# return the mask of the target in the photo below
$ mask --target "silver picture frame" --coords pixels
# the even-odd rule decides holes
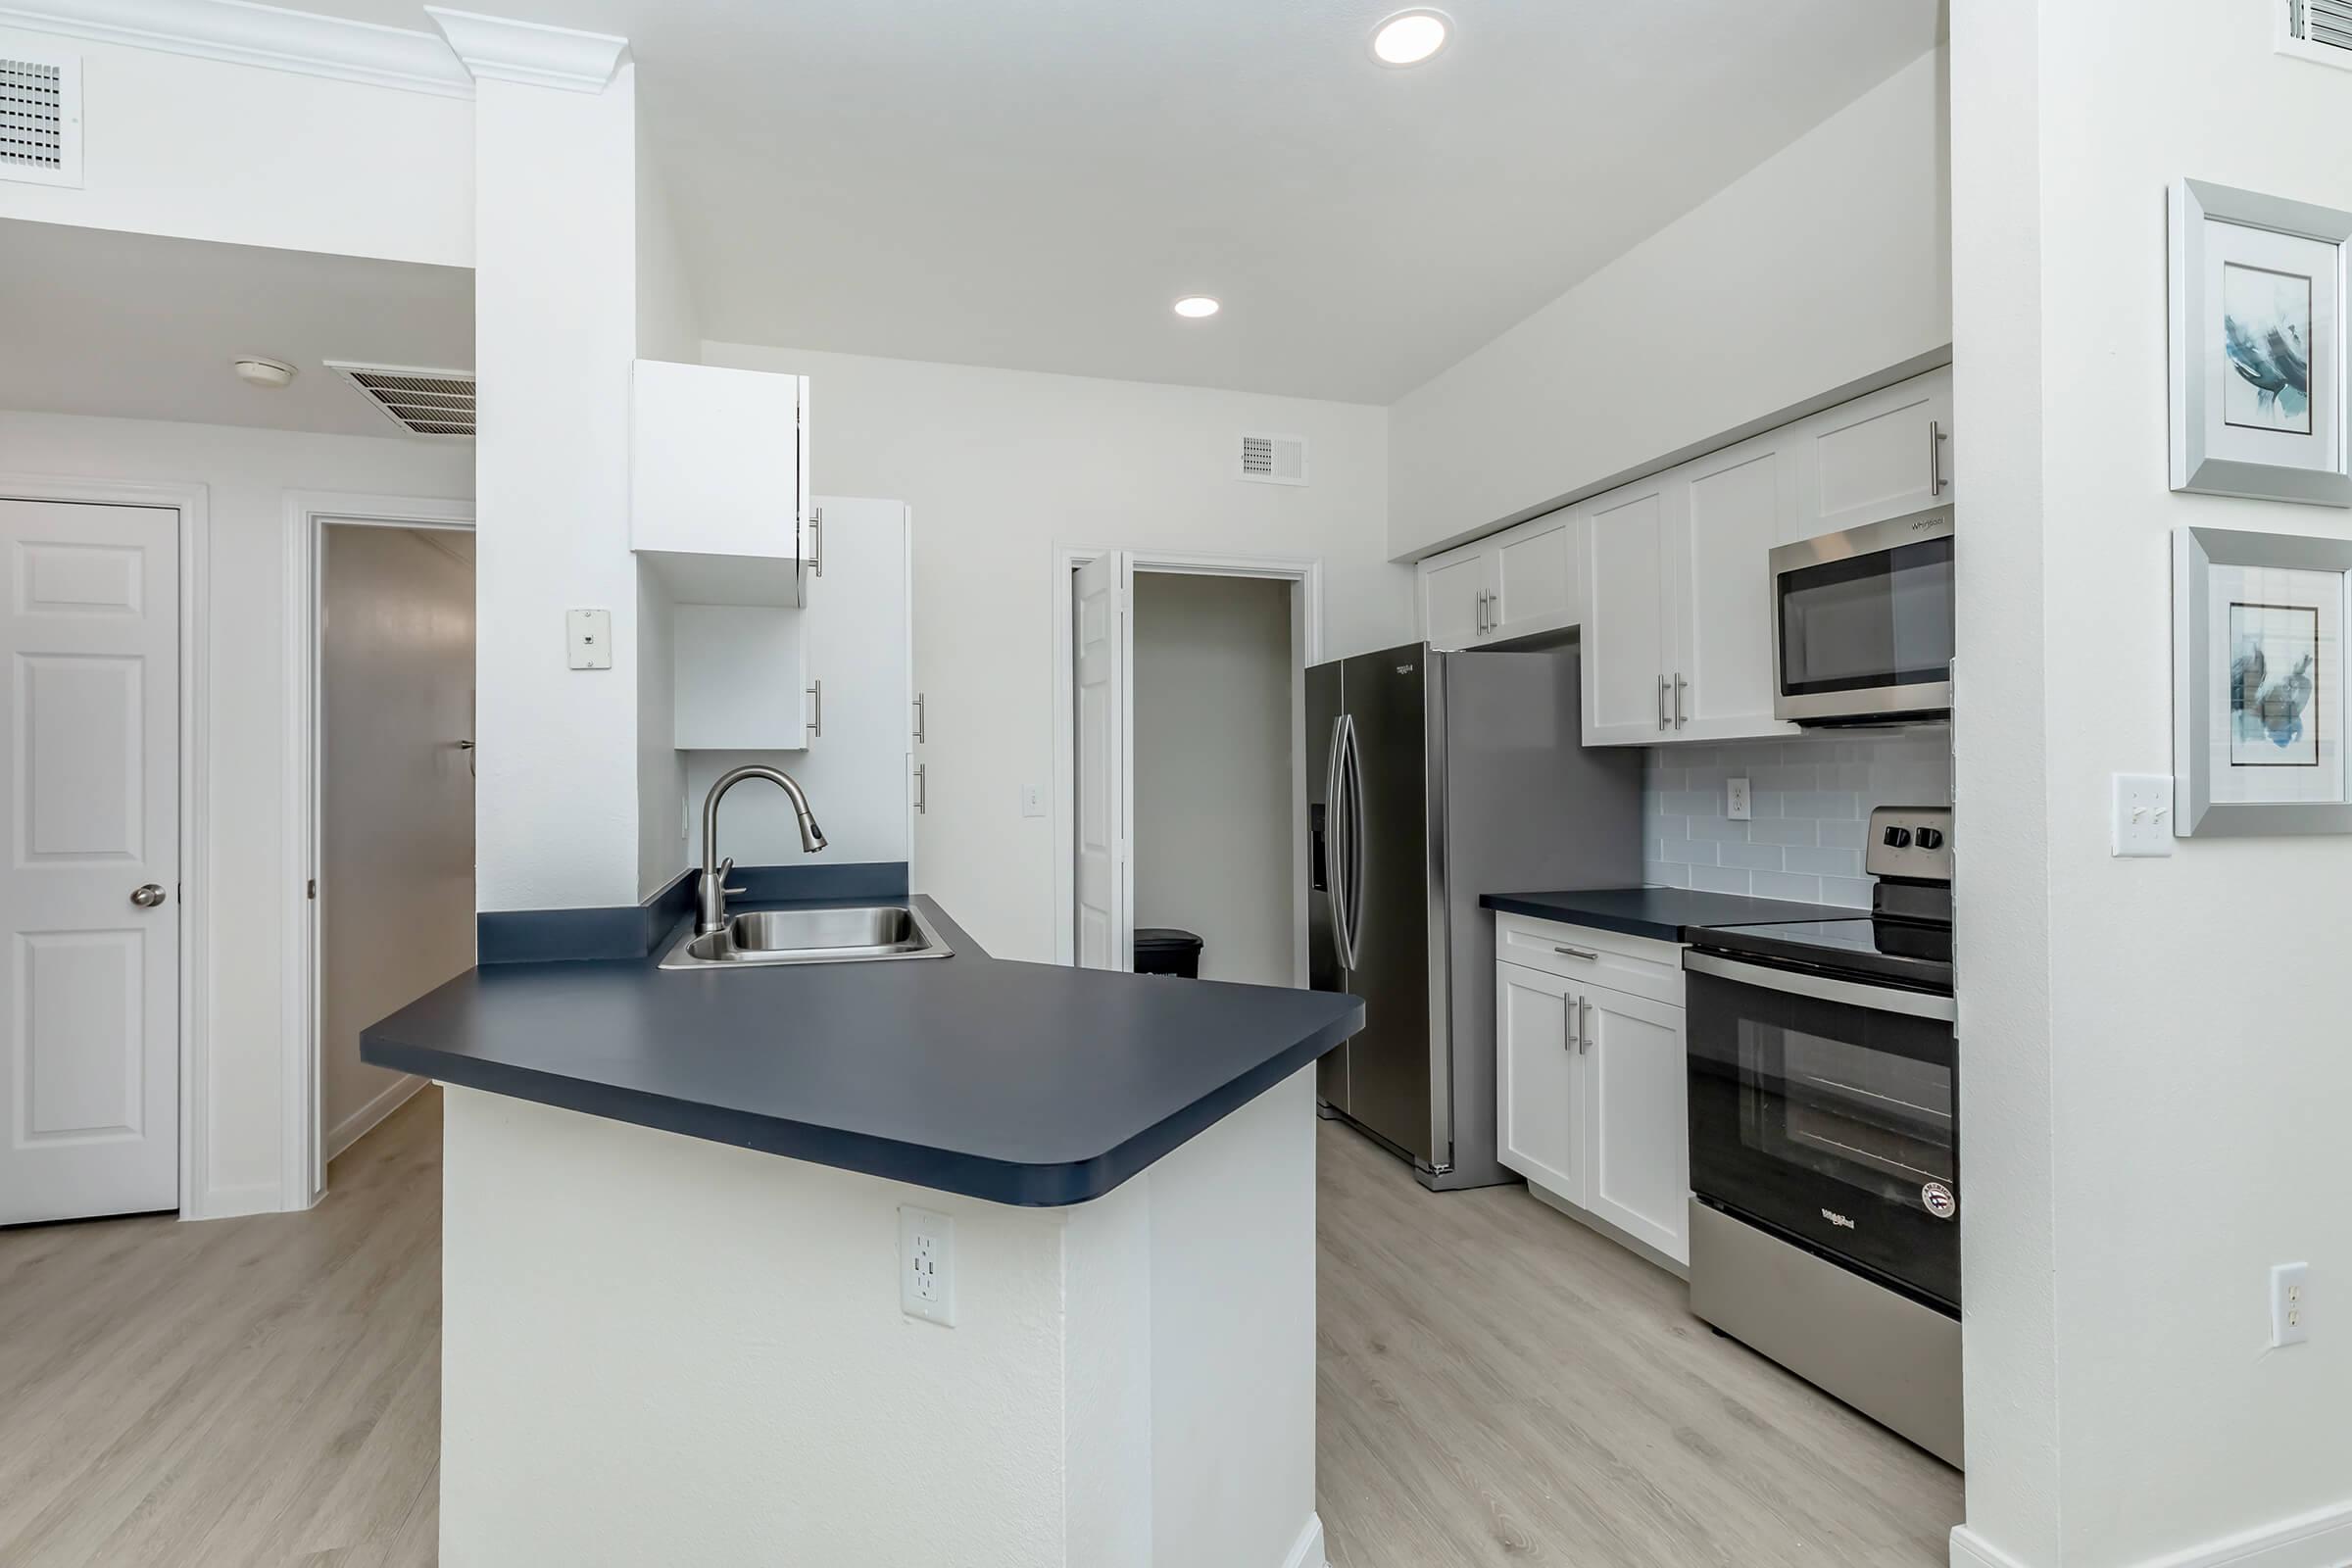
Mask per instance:
[[[2347,378],[2347,302],[2352,286],[2346,259],[2352,252],[2352,213],[2192,179],[2180,179],[2169,193],[2170,486],[2173,490],[2352,508],[2352,424],[2346,423],[2352,381]],[[2256,392],[2230,363],[2244,341],[2227,318],[2229,293],[2239,278],[2301,283],[2306,340],[2299,343],[2303,383],[2293,420],[2232,418],[2230,405],[2252,400],[2275,412],[2275,391]]]
[[[2277,836],[2352,833],[2352,751],[2345,747],[2345,725],[2352,713],[2344,688],[2343,628],[2352,622],[2352,541],[2321,537],[2181,526],[2174,531],[2174,704],[2175,834],[2179,837]],[[2314,738],[2326,735],[2333,772],[2327,784],[2333,799],[2275,800],[2231,799],[2217,775],[2216,755],[2233,745],[2228,729],[2232,717],[2215,694],[2231,683],[2221,673],[2232,656],[2228,625],[2215,623],[2217,573],[2251,569],[2333,577],[2331,675],[2314,698],[2311,718]],[[2312,746],[2315,766],[2324,752]]]

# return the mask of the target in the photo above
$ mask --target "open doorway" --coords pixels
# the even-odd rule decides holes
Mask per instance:
[[[449,504],[314,496],[301,504],[295,524],[312,562],[307,760],[308,836],[306,1014],[310,1092],[303,1097],[308,1192],[322,1191],[324,1167],[422,1087],[422,1080],[361,1062],[358,1038],[365,1026],[469,968],[475,959],[474,833],[475,573],[470,508]]]
[[[1278,985],[1305,984],[1303,671],[1319,655],[1319,565],[1310,562],[1070,550],[1057,559],[1056,920],[1059,960],[1088,967],[1135,968],[1139,931],[1148,950],[1200,944],[1197,968],[1201,978]]]

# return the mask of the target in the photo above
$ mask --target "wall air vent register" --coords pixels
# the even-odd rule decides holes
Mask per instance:
[[[65,54],[12,52],[0,55],[0,179],[75,187],[82,184],[80,65],[78,57]]]
[[[2274,0],[2280,7],[2278,45],[2279,52],[2352,71],[2352,0]]]
[[[1249,481],[1294,485],[1307,484],[1306,442],[1302,437],[1246,433],[1240,437],[1236,477]]]
[[[349,380],[384,415],[412,434],[439,438],[472,438],[475,433],[475,379],[472,371],[361,364],[329,360],[324,365]]]

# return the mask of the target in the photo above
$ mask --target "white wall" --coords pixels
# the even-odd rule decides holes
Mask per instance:
[[[1398,558],[1414,557],[1613,483],[1618,477],[1727,443],[1730,434],[1778,422],[1785,412],[1938,352],[1950,341],[1949,240],[1943,58],[1927,55],[1501,336],[1397,402],[1392,415],[1390,549]]]
[[[0,217],[329,253],[463,266],[473,262],[472,104],[467,100],[0,27],[0,50],[80,54],[84,108],[84,183],[78,190],[0,180]]]
[[[641,306],[637,270],[634,68],[624,66],[601,95],[489,80],[478,83],[474,162],[477,208],[476,333],[481,437],[478,468],[480,728],[477,897],[484,910],[633,904],[641,885],[637,564],[628,549],[629,393]],[[612,667],[578,671],[567,668],[565,614],[574,607],[611,612]]]
[[[1134,894],[1136,926],[1188,929],[1204,940],[1201,978],[1290,986],[1295,980],[1293,743],[1295,667],[1292,657],[1291,582],[1138,571],[1134,591]]]
[[[1969,1529],[2034,1568],[2140,1564],[2314,1509],[2339,1508],[2337,1533],[2259,1560],[2298,1568],[2352,1558],[2352,1324],[2339,1305],[2352,1298],[2352,1146],[2342,1134],[2352,1056],[2344,1048],[2344,933],[2352,927],[2352,839],[2189,840],[2163,860],[2109,857],[2111,774],[2172,771],[2170,530],[2184,524],[2352,537],[2346,513],[2167,492],[2165,189],[2182,174],[2352,209],[2352,164],[2342,153],[2352,75],[2273,54],[2271,7],[2146,0],[2120,30],[2105,8],[1981,0],[1953,8],[1956,398],[1969,439],[1969,523],[1959,561],[1960,987],[1968,1318]],[[2268,1349],[2268,1267],[2308,1258],[2319,1311],[2309,1346]]]
[[[366,1133],[421,1081],[360,1060],[361,1031],[473,965],[476,956],[473,879],[473,791],[468,757],[454,743],[472,734],[474,584],[470,563],[424,531],[372,525],[329,525],[323,529],[319,622],[319,1084],[322,1143],[329,1159]]]
[[[915,753],[929,768],[929,813],[916,819],[915,880],[999,956],[1050,961],[1054,953],[1054,839],[1047,819],[1021,816],[1021,786],[1053,787],[1054,548],[1065,544],[1320,558],[1325,564],[1324,659],[1406,640],[1414,629],[1410,572],[1386,562],[1387,413],[1377,408],[1188,388],[706,342],[706,362],[810,374],[812,462],[816,488],[827,493],[893,497],[911,504],[914,526],[916,689],[926,693],[930,741]],[[1242,431],[1267,430],[1309,438],[1314,482],[1304,488],[1244,483],[1230,477]]]
[[[281,863],[286,679],[283,663],[283,504],[287,490],[323,490],[448,498],[470,496],[472,449],[466,445],[0,412],[0,470],[207,486],[211,528],[211,597],[205,611],[212,699],[207,765],[212,816],[207,847],[212,870],[211,1003],[208,1026],[212,1054],[210,1164],[197,1175],[208,1210],[275,1208],[281,1177],[282,918],[287,889],[303,869]]]

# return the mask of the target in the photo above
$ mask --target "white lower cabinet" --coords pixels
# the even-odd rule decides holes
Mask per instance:
[[[1689,1170],[1684,1009],[1675,1005],[1507,962],[1496,963],[1498,1120],[1501,1161],[1552,1198],[1638,1241],[1683,1267],[1688,1261]]]

